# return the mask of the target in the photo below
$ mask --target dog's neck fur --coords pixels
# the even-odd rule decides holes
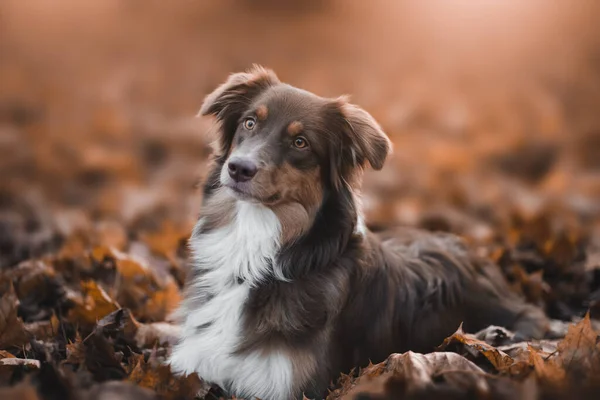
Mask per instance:
[[[250,205],[262,210],[262,214],[267,215],[269,210],[273,212],[279,223],[278,227],[279,233],[274,247],[277,251],[273,259],[268,261],[270,265],[262,275],[262,281],[267,277],[283,280],[298,278],[312,271],[317,271],[328,266],[330,262],[343,252],[353,235],[365,236],[367,229],[362,212],[359,191],[362,175],[357,173],[350,184],[346,184],[337,190],[325,188],[322,202],[316,210],[308,210],[305,214],[307,220],[296,224],[295,237],[289,238],[286,218],[291,214],[289,208],[278,213],[277,206],[273,209],[244,201],[236,200],[230,192],[219,184],[219,175],[226,157],[217,157],[213,170],[204,187],[204,200],[200,219],[194,230],[192,241],[200,234],[209,232],[216,227],[222,226],[234,220],[243,223],[244,214],[240,214],[238,210],[250,210]],[[261,225],[256,225],[249,233],[254,233]],[[240,204],[247,204],[240,209]],[[247,221],[251,226],[253,221]],[[232,246],[232,251],[238,250]]]
[[[275,213],[265,206],[244,201],[236,201],[232,210],[226,210],[233,214],[225,216],[231,220],[227,225],[192,237],[192,253],[196,268],[215,275],[228,274],[233,282],[244,281],[254,287],[266,281],[272,275],[282,280],[281,272],[274,268],[275,256],[279,250],[280,246],[281,225]],[[198,222],[198,227],[194,232],[200,232],[205,221],[201,218]],[[227,280],[224,276],[216,279],[226,285]],[[227,266],[226,270],[220,270],[218,266]],[[227,248],[220,252],[220,247]]]

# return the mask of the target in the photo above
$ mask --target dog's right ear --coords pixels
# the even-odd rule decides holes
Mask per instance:
[[[222,124],[220,143],[220,147],[222,154],[226,154],[230,149],[233,138],[239,119],[255,97],[269,87],[281,83],[272,70],[266,69],[255,64],[248,72],[238,73],[230,75],[226,82],[221,85],[206,97],[198,115],[215,115]]]

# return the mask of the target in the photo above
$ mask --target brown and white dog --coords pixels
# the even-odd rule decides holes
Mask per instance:
[[[368,231],[362,220],[358,200],[362,171],[367,164],[381,170],[391,145],[387,137],[369,113],[341,98],[324,98],[280,82],[273,72],[256,66],[250,72],[234,74],[204,100],[201,115],[214,115],[221,124],[218,154],[205,188],[201,215],[190,240],[193,257],[189,280],[179,312],[183,333],[169,360],[174,372],[193,373],[239,397],[269,400],[323,396],[331,380],[355,367],[382,360],[392,352],[433,350],[464,321],[464,329],[474,331],[492,324],[508,327],[530,337],[542,337],[548,324],[543,313],[510,294],[497,267],[470,254],[456,236],[405,229],[377,235]]]

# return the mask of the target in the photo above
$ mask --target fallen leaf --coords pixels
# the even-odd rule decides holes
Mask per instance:
[[[443,375],[447,383],[452,386],[454,384],[462,388],[476,389],[481,393],[487,393],[489,389],[486,380],[487,375],[483,370],[467,359],[455,353],[441,352],[426,354],[418,354],[410,351],[402,354],[391,354],[385,362],[370,366],[362,370],[356,379],[347,379],[346,383],[328,396],[328,400],[341,399],[351,399],[367,395],[377,395],[383,398],[393,398],[392,393],[396,396],[402,396],[432,387]],[[453,374],[459,371],[459,375]]]
[[[144,260],[118,251],[112,248],[102,247],[93,248],[91,255],[94,260],[99,261],[110,259],[115,263],[118,275],[115,298],[123,307],[131,309],[141,320],[150,321],[162,321],[179,303],[181,299],[179,288],[173,278],[169,275],[160,278],[157,273],[149,267]]]
[[[18,301],[13,287],[10,283],[8,291],[4,293],[0,299],[0,349],[10,349],[21,346],[29,341],[27,333],[22,320],[17,314]]]
[[[460,354],[475,359],[479,356],[483,356],[497,371],[503,371],[512,365],[514,361],[511,357],[488,344],[478,339],[473,335],[464,333],[461,326],[454,334],[444,340],[441,346],[439,346],[438,350],[447,351],[450,349],[455,349]]]
[[[66,358],[63,362],[68,364],[79,365],[84,363],[85,359],[85,347],[79,334],[76,335],[75,341],[70,343],[66,344]]]
[[[165,319],[177,306],[181,300],[181,295],[178,286],[172,278],[169,278],[162,289],[155,291],[146,304],[144,312],[140,315],[151,321],[160,321]]]
[[[127,374],[121,363],[121,359],[117,355],[112,344],[103,336],[101,331],[97,330],[83,341],[85,348],[85,366],[93,375],[95,380],[102,382],[108,380],[120,380],[125,378]]]
[[[81,281],[81,287],[84,294],[83,300],[72,309],[69,315],[71,321],[90,325],[94,325],[99,319],[120,308],[117,302],[110,297],[96,282],[92,281]]]
[[[589,314],[588,312],[585,317],[575,325],[570,325],[567,334],[563,340],[558,343],[558,356],[557,360],[568,374],[573,368],[580,372],[583,368],[589,372],[594,371],[600,365],[600,335],[593,329]]]
[[[529,347],[530,364],[533,365],[536,374],[541,381],[547,384],[552,383],[555,385],[562,383],[565,377],[565,370],[553,359],[544,359],[535,348]]]
[[[150,389],[166,399],[190,398],[197,395],[201,396],[210,389],[210,385],[205,384],[195,373],[187,376],[176,376],[172,374],[168,365],[162,364],[151,357],[146,363],[142,358],[138,358],[137,363],[129,375],[128,380],[138,386]]]
[[[174,265],[178,265],[176,258],[177,251],[182,240],[187,239],[191,230],[191,226],[179,227],[175,226],[172,222],[167,222],[159,229],[150,233],[144,233],[141,235],[141,239],[148,244],[152,252],[162,256],[169,260]]]
[[[36,388],[32,385],[24,382],[11,387],[0,387],[0,399],[31,400],[39,400],[38,394]]]
[[[0,359],[9,358],[15,358],[15,356],[7,351],[3,350],[0,350]]]

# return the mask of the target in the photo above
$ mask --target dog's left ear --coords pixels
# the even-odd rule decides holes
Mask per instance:
[[[351,157],[356,165],[362,167],[367,160],[374,170],[381,170],[392,147],[390,140],[376,121],[367,111],[353,104],[348,103],[346,97],[341,97],[336,100],[338,109],[342,116],[345,127],[343,130],[346,137],[346,141],[350,147]]]

